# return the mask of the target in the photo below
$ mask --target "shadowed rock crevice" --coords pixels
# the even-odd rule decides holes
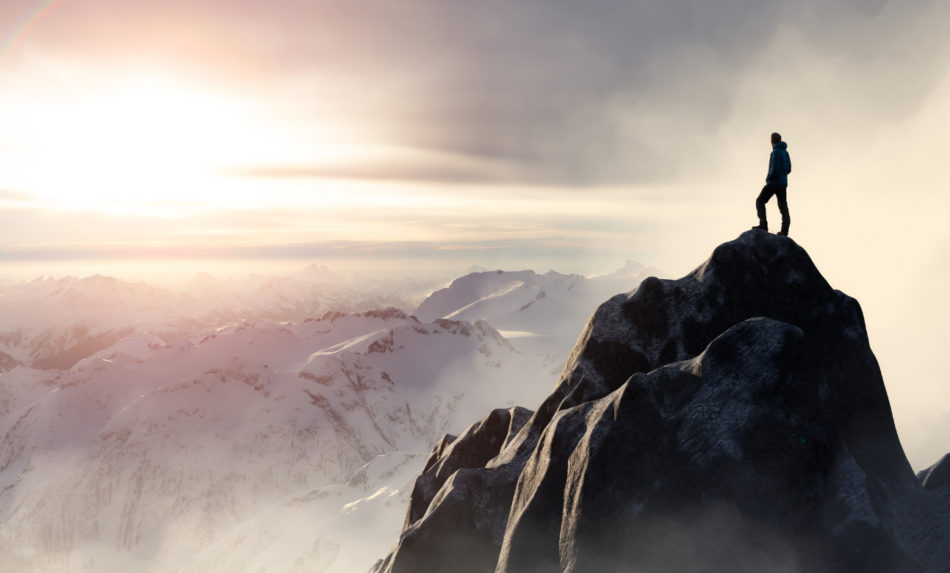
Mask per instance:
[[[606,300],[591,316],[555,388],[516,435],[495,451],[496,438],[475,440],[475,433],[500,437],[505,421],[499,410],[466,432],[471,446],[443,443],[417,484],[405,530],[377,571],[520,573],[549,572],[709,572],[777,570],[795,572],[944,572],[950,560],[950,495],[925,490],[911,470],[897,436],[883,380],[870,346],[860,305],[829,286],[803,249],[788,238],[752,231],[716,248],[709,260],[681,280],[646,279],[635,291]]]
[[[950,454],[947,454],[930,467],[918,473],[918,477],[922,485],[928,490],[932,491],[944,486],[950,484]]]

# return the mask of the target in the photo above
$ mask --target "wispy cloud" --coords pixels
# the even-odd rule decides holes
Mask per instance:
[[[299,177],[462,182],[516,182],[557,186],[640,184],[709,177],[729,156],[718,140],[739,106],[761,108],[767,116],[754,129],[767,133],[777,128],[795,131],[803,113],[821,117],[857,119],[847,124],[851,138],[868,137],[883,120],[912,117],[945,74],[950,44],[941,26],[950,16],[946,3],[917,0],[902,2],[819,1],[686,0],[678,2],[593,0],[582,5],[565,0],[531,3],[406,0],[397,7],[382,3],[290,0],[278,3],[206,3],[100,0],[93,11],[82,3],[64,3],[24,40],[24,51],[10,55],[10,65],[38,60],[71,62],[61,77],[98,65],[112,74],[148,63],[203,83],[209,81],[254,100],[325,144],[385,145],[433,153],[424,163],[261,162],[237,169],[242,175],[267,178]],[[769,75],[755,102],[742,101],[750,77]],[[824,68],[833,73],[808,79],[808,70]],[[468,157],[467,166],[448,157]]]
[[[496,249],[502,249],[506,248],[505,246],[489,245],[442,245],[437,247],[438,250],[451,251],[476,251]]]
[[[493,182],[500,183],[505,181],[504,175],[497,170],[470,166],[441,165],[436,162],[426,165],[383,165],[371,163],[345,166],[341,165],[287,166],[282,165],[247,167],[228,170],[223,173],[230,176],[269,179],[324,179],[333,180],[346,179],[392,181],[411,181],[466,183],[484,183]]]

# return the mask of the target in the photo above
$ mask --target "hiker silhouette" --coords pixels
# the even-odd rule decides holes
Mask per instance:
[[[779,210],[782,216],[782,228],[778,235],[787,236],[790,224],[790,217],[787,202],[787,192],[788,181],[787,176],[791,171],[791,164],[790,157],[787,151],[787,143],[783,141],[780,133],[771,133],[771,142],[773,149],[770,156],[769,167],[765,185],[756,200],[756,207],[759,224],[752,229],[768,231],[768,227],[765,206],[774,194],[777,198]]]

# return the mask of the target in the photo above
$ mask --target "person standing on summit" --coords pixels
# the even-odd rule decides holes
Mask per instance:
[[[782,228],[777,234],[783,236],[788,236],[790,221],[786,194],[788,183],[787,175],[791,172],[791,163],[786,144],[778,133],[771,133],[771,142],[773,149],[771,153],[766,183],[756,200],[756,208],[759,221],[759,225],[752,228],[768,231],[765,206],[773,195],[777,197],[779,210],[782,216]]]

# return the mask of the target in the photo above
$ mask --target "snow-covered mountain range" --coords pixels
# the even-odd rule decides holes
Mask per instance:
[[[202,272],[184,284],[160,286],[97,275],[80,278],[68,277],[57,279],[41,277],[32,281],[0,286],[0,372],[5,372],[20,364],[41,368],[69,368],[78,361],[133,333],[150,333],[169,341],[178,340],[201,328],[222,326],[248,320],[302,321],[329,312],[362,312],[391,306],[411,310],[433,290],[447,283],[446,279],[415,281],[411,279],[381,280],[358,276],[347,278],[313,264],[294,276],[271,276],[251,275],[243,279],[219,279]]]
[[[441,318],[470,321],[485,320],[512,340],[513,344],[522,351],[544,355],[546,364],[553,375],[559,373],[592,311],[603,301],[620,292],[629,292],[648,276],[664,277],[663,272],[629,260],[624,267],[608,275],[592,278],[574,274],[566,275],[551,271],[541,275],[529,270],[516,272],[493,271],[472,273],[455,280],[446,288],[436,291],[417,308],[414,314],[422,320]]]
[[[5,347],[29,360],[26,341],[46,340],[57,349],[107,333],[111,337],[67,370],[16,367],[0,377],[0,570],[13,572],[92,571],[317,571],[338,572],[365,571],[384,553],[403,524],[410,489],[426,455],[444,433],[458,434],[491,407],[534,403],[549,392],[566,358],[563,341],[578,336],[569,323],[584,320],[600,301],[587,298],[631,290],[644,276],[640,269],[598,279],[552,273],[481,271],[464,276],[422,302],[414,315],[392,308],[355,312],[325,311],[316,318],[279,321],[338,305],[378,304],[364,293],[298,278],[252,279],[244,292],[229,282],[202,275],[175,291],[103,277],[36,281],[9,286],[0,300],[22,320],[34,316],[37,326]],[[73,333],[54,319],[58,311],[67,325],[82,325],[88,331]],[[195,316],[220,323],[208,328]]]

